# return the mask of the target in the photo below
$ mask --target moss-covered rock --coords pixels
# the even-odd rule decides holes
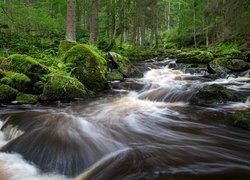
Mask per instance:
[[[206,64],[210,62],[214,59],[214,57],[212,53],[207,51],[196,51],[192,52],[187,52],[189,53],[183,52],[181,53],[176,55],[177,61],[175,62],[179,63],[194,64]]]
[[[113,69],[112,72],[108,72],[108,80],[112,80],[110,81],[117,80],[123,80],[123,74],[120,73],[117,69]]]
[[[199,105],[214,104],[218,104],[225,103],[229,101],[238,101],[240,98],[231,90],[230,90],[223,86],[221,85],[213,84],[211,85],[207,85],[203,87],[195,94],[194,94],[190,100],[191,105],[192,104]]]
[[[73,68],[72,75],[74,76],[83,83],[86,87],[87,88],[94,91],[98,91],[103,89],[106,88],[107,82],[107,77],[106,79],[107,71],[106,60],[88,45],[82,44],[73,47],[68,51],[65,54],[64,58],[64,62],[72,64],[72,70]]]
[[[14,54],[10,56],[9,55],[8,59],[5,59],[0,62],[0,67],[1,67],[6,70],[15,72],[22,73],[28,76],[34,82],[38,81],[40,79],[41,75],[47,73],[47,71],[46,67],[41,64],[35,59],[31,57],[24,55],[18,54]]]
[[[75,78],[65,74],[59,73],[52,73],[54,74],[50,74],[50,75],[47,82],[44,86],[43,92],[41,96],[40,97],[41,100],[53,100],[66,99],[83,98],[87,96],[88,94],[88,92],[84,85]]]
[[[232,125],[245,129],[250,130],[250,112],[234,112],[236,113],[232,113],[231,120],[230,118]]]
[[[245,61],[237,59],[230,59],[222,58],[218,58],[212,61],[208,64],[208,69],[210,73],[214,73],[219,74],[223,76],[227,74],[225,73],[236,72],[243,71],[249,69],[249,66]]]
[[[108,58],[114,63],[120,73],[122,73],[125,77],[134,78],[138,78],[143,77],[143,73],[130,62],[129,59],[117,53],[113,52],[109,52],[108,54]]]
[[[16,98],[16,102],[22,104],[34,104],[38,102],[38,96],[30,94],[27,94],[19,93]]]
[[[59,54],[63,54],[69,50],[71,48],[76,45],[78,44],[76,42],[72,42],[65,40],[62,41],[60,41],[59,48]]]
[[[31,81],[31,79],[27,76],[25,74],[13,72],[6,72],[4,77],[0,79],[0,83],[8,85],[13,88],[17,89],[19,91],[24,92],[28,91],[29,84]]]
[[[0,85],[0,103],[8,103],[14,100],[15,100],[16,96],[18,92],[16,89],[12,88],[10,86],[6,85],[2,85],[4,84]]]

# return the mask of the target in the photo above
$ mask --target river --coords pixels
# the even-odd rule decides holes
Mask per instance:
[[[226,79],[208,80],[202,76],[207,72],[202,72],[191,74],[171,69],[164,65],[170,62],[167,58],[164,62],[150,61],[143,63],[144,77],[140,79],[128,79],[124,82],[112,82],[113,89],[102,93],[96,98],[85,100],[79,100],[71,102],[56,102],[31,105],[8,105],[0,108],[0,144],[1,149],[0,158],[0,179],[18,180],[23,179],[95,179],[105,180],[112,179],[226,179],[250,179],[250,132],[233,126],[229,122],[235,112],[250,111],[250,105],[249,100],[213,106],[197,106],[191,105],[187,102],[198,89],[207,84],[222,84],[231,89],[243,92],[247,97],[250,93],[250,79],[245,77],[230,77]]]

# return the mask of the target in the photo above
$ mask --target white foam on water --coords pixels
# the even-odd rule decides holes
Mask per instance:
[[[22,159],[21,155],[16,154],[0,153],[0,179],[3,180],[66,180],[67,178],[63,176],[51,174],[40,174],[39,170],[33,165]]]

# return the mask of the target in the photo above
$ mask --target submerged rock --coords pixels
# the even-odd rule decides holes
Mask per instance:
[[[65,99],[82,98],[86,97],[88,95],[87,90],[82,83],[77,80],[77,79],[66,75],[60,74],[52,74],[47,82],[44,86],[43,93],[40,97],[41,100],[54,100]]]
[[[117,53],[113,52],[109,52],[108,57],[112,62],[111,63],[113,67],[119,69],[117,70],[125,76],[125,77],[130,78],[138,78],[143,77],[143,73],[130,62],[128,58],[121,55]]]
[[[16,98],[17,103],[24,104],[34,104],[38,102],[38,96],[30,94],[26,94],[20,93],[22,94],[18,94]]]
[[[245,61],[237,59],[233,59],[217,58],[208,64],[208,69],[210,73],[215,73],[223,77],[228,73],[235,72],[243,71],[249,69],[249,66]]]
[[[231,101],[238,101],[240,98],[231,90],[230,90],[223,86],[221,85],[213,84],[211,85],[207,85],[202,88],[195,94],[194,94],[190,100],[190,103],[196,105],[217,104],[226,103],[226,102]]]
[[[80,44],[73,47],[65,53],[64,60],[65,63],[70,63],[73,70],[74,69],[72,72],[73,77],[74,76],[80,81],[89,89],[94,91],[98,91],[106,88],[107,82],[106,74],[107,74],[106,60],[88,45],[84,44]]]
[[[9,103],[14,100],[15,100],[16,97],[18,92],[17,90],[7,85],[2,84],[1,86],[0,84],[0,103]]]

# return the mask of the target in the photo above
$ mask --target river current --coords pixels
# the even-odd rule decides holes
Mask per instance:
[[[250,131],[231,126],[229,122],[235,112],[250,112],[250,103],[248,97],[250,93],[250,79],[245,77],[230,77],[226,79],[209,80],[202,77],[207,73],[202,71],[191,74],[171,69],[166,66],[171,60],[160,61],[149,61],[141,66],[144,70],[144,77],[140,79],[128,79],[124,82],[111,82],[113,89],[102,93],[98,98],[86,100],[79,100],[72,102],[57,102],[32,105],[11,105],[0,107],[0,149],[0,179],[6,180],[47,179],[98,179],[102,180],[119,179],[198,179],[250,179]],[[198,106],[190,105],[188,101],[198,89],[207,84],[216,84],[224,85],[231,89],[236,90],[246,96],[245,101],[213,106]]]

